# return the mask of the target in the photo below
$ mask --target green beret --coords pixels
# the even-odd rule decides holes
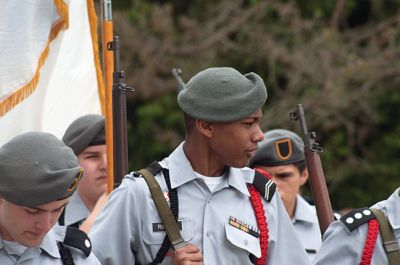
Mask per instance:
[[[68,197],[74,192],[82,174],[82,170],[79,166],[77,158],[71,149],[60,140],[51,134],[42,132],[29,132],[14,137],[0,148],[0,196],[12,203],[23,206],[30,207],[41,205]]]
[[[259,143],[259,147],[256,152],[254,156],[250,159],[249,166],[252,167],[256,165],[271,166],[276,166],[294,164],[305,160],[304,151],[304,144],[302,139],[296,134],[290,131],[281,129],[276,129],[266,132],[264,135],[264,140]]]
[[[250,73],[243,75],[235,69],[227,67],[221,67],[217,68],[210,68],[200,72],[190,79],[185,88],[181,90],[178,96],[178,103],[182,110],[189,115],[195,118],[213,122],[228,122],[238,120],[246,117],[258,110],[265,102],[267,98],[267,91],[264,83],[261,77],[254,73]]]
[[[90,114],[81,117],[73,121],[67,129],[62,139],[64,143],[72,149],[77,156],[85,149],[89,146],[96,145],[105,145],[105,120],[103,116],[96,114]]]

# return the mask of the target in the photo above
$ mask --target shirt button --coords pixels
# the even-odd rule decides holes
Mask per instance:
[[[248,243],[248,240],[246,239],[245,238],[244,243],[247,247]]]

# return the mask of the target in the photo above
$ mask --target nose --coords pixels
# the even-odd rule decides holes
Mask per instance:
[[[36,222],[36,228],[45,233],[46,233],[51,229],[53,225],[51,213],[42,213],[38,218]]]
[[[264,138],[264,134],[260,127],[261,126],[256,126],[256,130],[254,134],[253,141],[255,142],[259,142],[263,140]]]
[[[102,170],[106,170],[107,168],[107,154],[105,153],[103,154],[102,154],[101,158],[100,169]]]

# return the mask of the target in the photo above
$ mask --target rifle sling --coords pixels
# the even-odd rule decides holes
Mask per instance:
[[[146,169],[142,169],[138,171],[144,178],[147,183],[152,197],[158,212],[167,234],[175,250],[176,249],[180,248],[186,245],[186,244],[181,235],[178,225],[170,208],[167,202],[164,197],[163,193],[158,183],[153,175]]]
[[[369,209],[373,212],[377,219],[379,223],[379,228],[381,236],[383,241],[383,245],[389,262],[389,265],[396,265],[400,264],[400,250],[398,242],[393,232],[393,230],[387,218],[383,213],[383,212],[377,209],[373,208]]]

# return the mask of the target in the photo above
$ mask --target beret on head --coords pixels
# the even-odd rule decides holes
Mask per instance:
[[[281,129],[277,129],[266,132],[264,135],[264,140],[259,143],[259,147],[256,152],[254,156],[250,159],[249,166],[252,167],[256,165],[270,166],[274,166],[287,165],[297,163],[305,160],[304,151],[304,144],[302,139],[296,134],[290,131]]]
[[[29,132],[14,137],[0,148],[0,194],[5,200],[18,205],[29,207],[41,205],[68,197],[74,192],[82,174],[82,169],[79,167],[77,158],[71,149],[60,140],[51,134],[42,132]]]
[[[267,91],[264,83],[261,77],[254,73],[250,73],[243,75],[235,69],[227,67],[220,67],[216,68],[210,68],[200,72],[190,79],[185,88],[178,94],[178,103],[183,111],[194,118],[214,122],[228,122],[238,120],[246,117],[258,110],[265,102],[267,98]]]
[[[101,145],[105,144],[105,120],[103,116],[96,114],[90,114],[81,117],[72,122],[66,131],[62,139],[64,143],[72,149],[77,156],[85,149],[89,146],[96,145]]]

